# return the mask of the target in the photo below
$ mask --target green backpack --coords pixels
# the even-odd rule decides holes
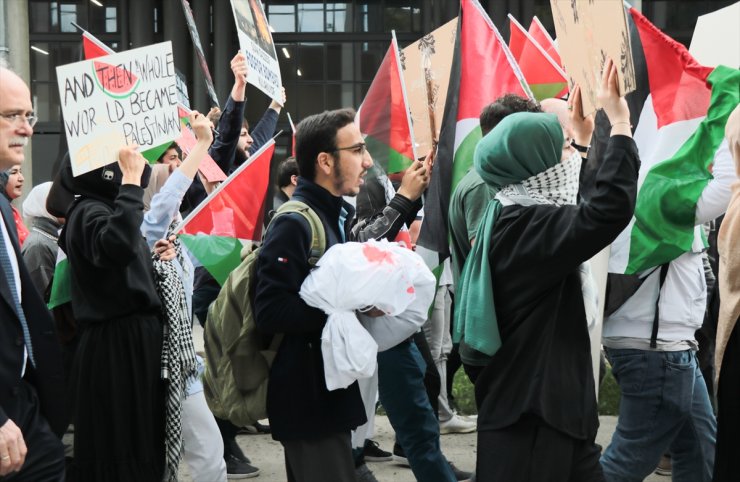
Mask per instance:
[[[257,330],[251,300],[259,248],[250,252],[246,247],[242,253],[243,261],[229,276],[216,299],[210,306],[204,332],[207,365],[203,376],[204,394],[210,409],[216,417],[229,420],[237,426],[242,427],[267,417],[266,403],[269,372],[283,335],[278,333],[271,338]],[[312,243],[309,264],[313,267],[325,252],[326,240],[323,225],[316,212],[301,201],[288,201],[279,208],[271,221],[285,213],[299,213],[308,221],[312,232]]]

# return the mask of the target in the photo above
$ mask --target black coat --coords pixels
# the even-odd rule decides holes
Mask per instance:
[[[513,424],[524,414],[534,414],[554,428],[578,439],[592,439],[596,435],[598,420],[589,338],[578,266],[610,244],[629,222],[635,206],[639,160],[634,140],[623,136],[615,136],[610,141],[588,199],[578,205],[559,207],[548,205],[520,206],[504,206],[493,230],[490,254],[495,307],[502,345],[476,381],[476,400],[480,409],[478,421],[480,431],[501,429]]]
[[[326,386],[321,348],[321,333],[328,317],[323,311],[309,306],[299,297],[300,287],[310,271],[308,260],[311,247],[310,226],[300,214],[287,214],[277,218],[270,226],[259,254],[253,307],[258,328],[265,333],[281,333],[285,334],[271,369],[267,397],[267,406],[273,438],[277,440],[312,439],[339,432],[348,432],[367,421],[357,382],[344,389],[328,391]],[[326,249],[341,241],[338,224],[342,207],[348,212],[345,228],[347,238],[354,210],[350,205],[312,182],[300,178],[292,199],[307,203],[322,219],[326,235]]]
[[[0,195],[0,212],[12,242],[18,263],[22,294],[22,306],[29,327],[36,364],[35,369],[28,359],[24,380],[36,389],[40,402],[40,410],[54,432],[61,436],[69,421],[65,413],[66,405],[62,355],[51,317],[27,270],[22,258],[9,201]],[[24,356],[24,343],[22,330],[5,274],[0,266],[0,427],[9,419],[18,417],[12,400],[18,395]]]

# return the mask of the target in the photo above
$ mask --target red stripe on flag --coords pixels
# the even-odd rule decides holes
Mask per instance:
[[[253,159],[248,160],[249,164],[239,169],[213,194],[206,199],[186,221],[180,229],[180,233],[189,234],[202,234],[225,236],[248,240],[261,240],[264,207],[269,179],[270,163],[275,147],[272,141],[261,153],[257,153]]]
[[[713,69],[699,64],[683,45],[668,37],[634,8],[630,8],[630,13],[638,30],[646,61],[652,102],[658,121],[658,128],[680,121],[705,116],[710,103],[711,89],[706,83],[707,78]]]

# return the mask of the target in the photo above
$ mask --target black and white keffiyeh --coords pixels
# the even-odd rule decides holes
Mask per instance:
[[[579,186],[579,178],[582,159],[577,152],[566,160],[553,166],[548,169],[526,179],[520,183],[507,185],[502,187],[496,197],[504,205],[515,204],[520,205],[543,204],[553,204],[559,206],[576,204]]]
[[[165,480],[176,482],[181,455],[182,439],[182,428],[181,417],[182,406],[188,381],[196,372],[197,364],[192,332],[190,312],[188,308],[182,277],[175,263],[176,260],[184,268],[182,248],[177,238],[174,243],[177,254],[173,261],[162,261],[155,253],[153,263],[157,293],[162,301],[164,330],[161,364],[162,378],[167,381],[165,436],[166,464],[167,469]]]

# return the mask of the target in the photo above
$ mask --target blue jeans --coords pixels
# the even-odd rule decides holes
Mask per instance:
[[[610,482],[641,481],[654,471],[662,454],[669,450],[672,457],[672,481],[677,482],[699,482],[712,480],[716,431],[716,420],[712,410],[706,386],[693,351],[664,352],[607,348],[606,353],[622,393],[618,421],[611,443],[600,458],[606,480]]]
[[[416,479],[421,482],[451,482],[456,480],[451,468],[441,451],[440,444],[439,425],[429,401],[424,384],[424,374],[426,365],[414,342],[406,341],[394,347],[378,354],[379,398],[396,433],[397,439],[404,451]]]

